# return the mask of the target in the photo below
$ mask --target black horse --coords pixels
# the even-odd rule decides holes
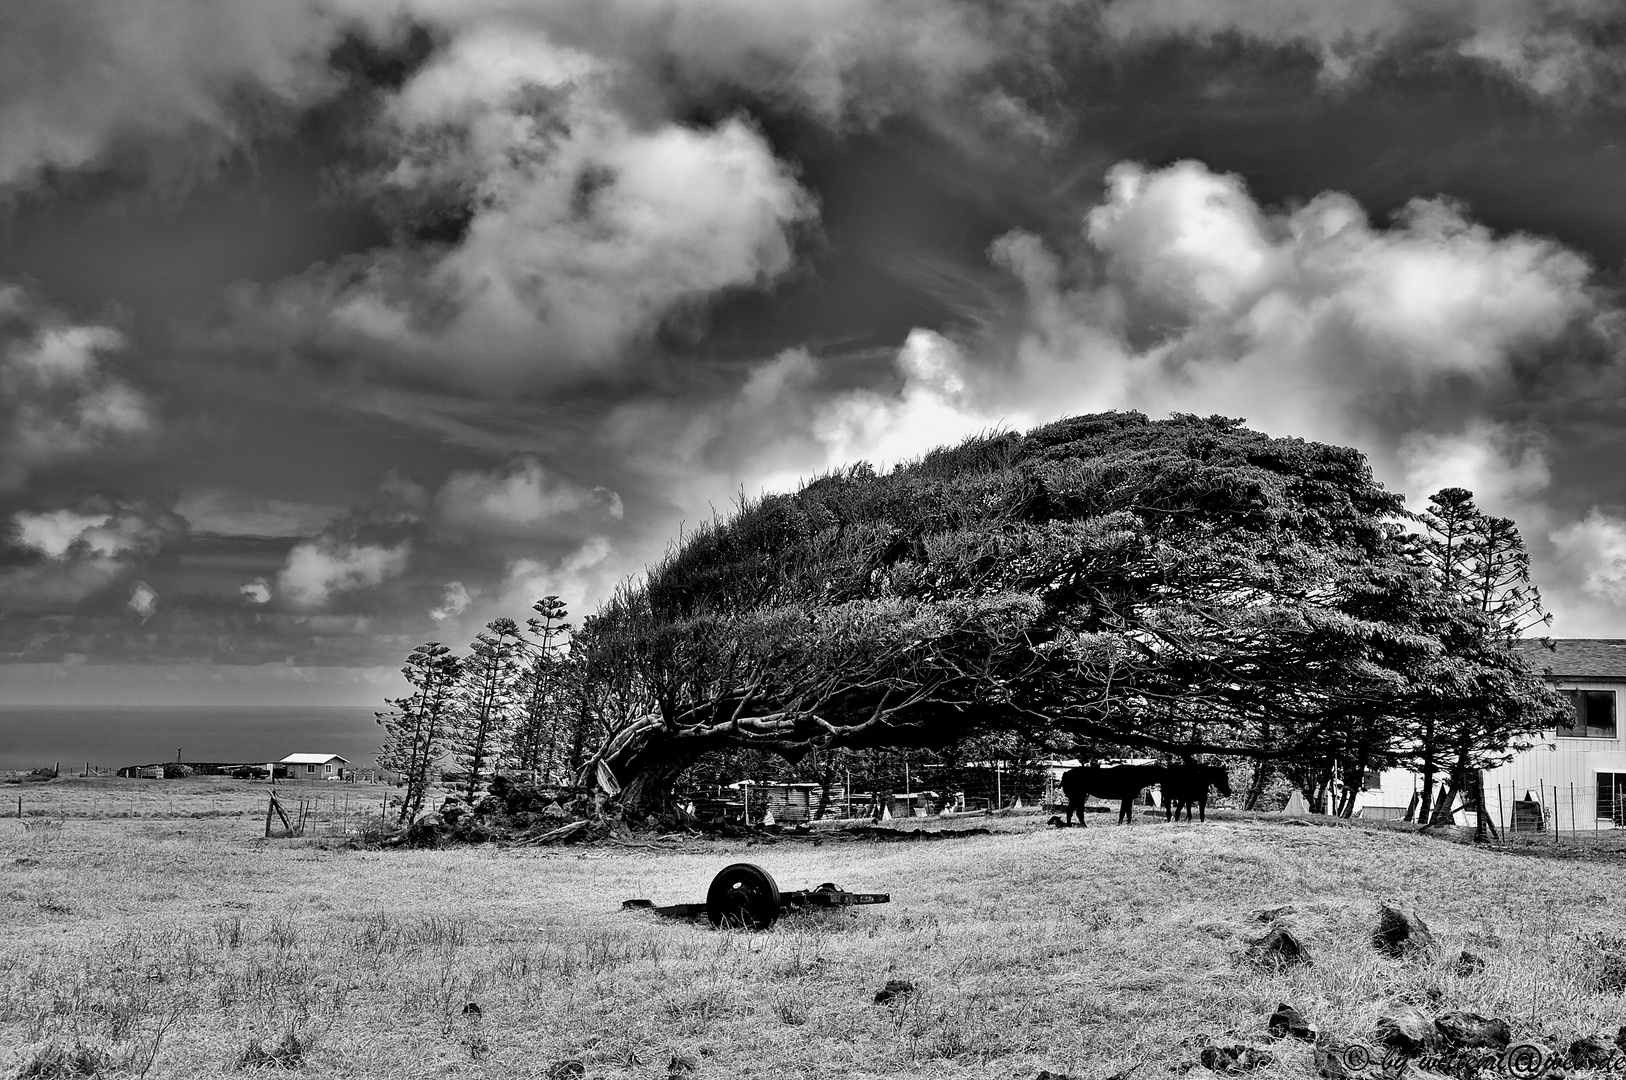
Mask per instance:
[[[1216,788],[1221,795],[1228,796],[1232,794],[1229,782],[1228,771],[1224,765],[1183,764],[1167,766],[1162,782],[1163,801],[1166,821],[1178,819],[1181,808],[1185,810],[1186,820],[1190,820],[1191,804],[1196,803],[1199,810],[1199,821],[1205,821],[1206,805],[1210,786]]]
[[[1165,767],[1158,765],[1120,765],[1111,767],[1087,766],[1070,769],[1061,777],[1061,786],[1068,800],[1066,823],[1071,824],[1073,814],[1077,811],[1081,827],[1085,824],[1083,808],[1085,800],[1092,795],[1099,798],[1121,800],[1119,823],[1132,822],[1133,805],[1145,788],[1163,782]]]

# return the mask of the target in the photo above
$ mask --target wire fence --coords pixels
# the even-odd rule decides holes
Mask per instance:
[[[320,793],[307,795],[285,790],[270,793],[265,815],[265,836],[336,838],[353,837],[364,830],[375,827],[389,816],[390,809],[388,796],[378,799],[363,799],[348,793]]]
[[[1502,784],[1486,786],[1486,811],[1500,830],[1509,833],[1575,833],[1602,832],[1626,827],[1626,784],[1613,782],[1597,784],[1549,784],[1539,780],[1533,785]]]

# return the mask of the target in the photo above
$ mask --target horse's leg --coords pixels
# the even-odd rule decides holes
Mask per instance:
[[[1206,790],[1199,800],[1199,822],[1205,822],[1206,812]]]

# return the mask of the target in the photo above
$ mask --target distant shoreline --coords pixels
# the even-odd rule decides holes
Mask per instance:
[[[248,762],[278,760],[294,752],[338,753],[356,765],[371,767],[381,739],[372,706],[215,706],[181,705],[83,706],[54,705],[0,705],[0,771],[22,771],[59,765],[64,773],[81,770],[88,764],[105,769],[157,762],[183,760]]]

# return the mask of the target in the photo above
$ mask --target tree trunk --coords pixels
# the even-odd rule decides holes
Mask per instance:
[[[1431,823],[1430,817],[1435,791],[1435,769],[1431,746],[1425,752],[1425,756],[1423,764],[1421,797],[1418,803],[1417,812],[1417,819],[1425,824]]]
[[[1472,784],[1476,817],[1476,829],[1475,838],[1476,842],[1485,842],[1488,838],[1501,839],[1495,826],[1490,820],[1485,801],[1485,789],[1483,771],[1474,770]]]
[[[1255,810],[1269,782],[1272,770],[1272,763],[1268,760],[1256,759],[1254,766],[1254,773],[1247,794],[1244,808],[1250,811]]]

